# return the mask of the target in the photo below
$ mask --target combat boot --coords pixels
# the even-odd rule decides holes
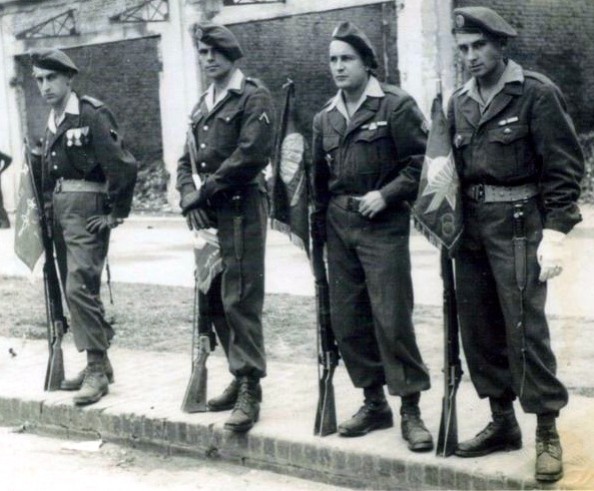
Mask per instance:
[[[370,399],[366,398],[363,405],[352,418],[342,423],[338,427],[338,432],[340,436],[347,437],[355,437],[362,436],[374,430],[389,428],[393,426],[393,417],[391,409],[384,397],[377,399]]]
[[[61,382],[60,389],[66,391],[77,391],[81,389],[86,374],[88,370],[88,366],[82,370],[74,377],[70,379],[66,379]],[[110,384],[114,383],[114,373],[113,368],[108,357],[106,355],[104,367],[105,373]]]
[[[222,394],[207,401],[209,411],[215,412],[229,410],[233,409],[237,400],[239,389],[239,382],[238,378],[234,378],[232,382],[226,387]],[[258,402],[262,403],[262,389],[259,380],[256,389],[256,397]]]
[[[224,424],[224,428],[236,432],[245,432],[251,429],[258,420],[260,407],[257,396],[257,388],[259,384],[259,379],[251,377],[246,376],[238,378],[238,390],[237,399],[230,417]]]
[[[432,436],[426,427],[421,417],[419,405],[420,393],[416,393],[402,398],[402,405],[400,410],[401,418],[401,430],[402,438],[408,443],[408,447],[411,451],[420,452],[432,450],[434,445]]]
[[[536,455],[535,478],[540,481],[553,482],[563,478],[562,450],[559,436],[555,428],[552,428],[542,429],[538,428],[536,434]]]
[[[103,362],[91,362],[88,366],[81,389],[77,392],[73,399],[76,405],[86,405],[94,403],[100,400],[103,396],[107,394],[109,390],[107,376],[105,375]]]
[[[486,455],[498,451],[504,451],[517,450],[522,447],[522,437],[520,428],[516,419],[513,409],[502,412],[493,414],[493,420],[480,432],[473,438],[464,442],[459,443],[455,451],[455,455],[462,457],[477,457]]]

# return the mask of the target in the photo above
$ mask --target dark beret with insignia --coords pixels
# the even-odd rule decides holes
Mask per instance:
[[[347,21],[339,24],[332,33],[332,39],[342,41],[349,44],[360,54],[364,61],[368,64],[370,68],[375,69],[378,67],[377,57],[374,49],[369,39],[362,30],[352,23]]]
[[[79,70],[69,56],[59,49],[52,48],[50,49],[38,49],[30,51],[30,56],[32,65],[39,68],[46,69],[68,74],[75,74],[79,72]]]
[[[236,37],[229,29],[221,25],[208,22],[194,24],[193,31],[194,39],[209,45],[215,48],[231,61],[234,61],[243,57],[243,53]]]
[[[453,33],[475,33],[479,31],[497,37],[517,37],[517,31],[497,13],[490,8],[477,6],[479,7],[467,7],[454,9],[454,26]]]

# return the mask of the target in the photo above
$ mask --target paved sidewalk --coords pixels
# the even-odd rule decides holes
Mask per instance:
[[[268,377],[263,380],[264,398],[260,422],[246,435],[235,435],[222,429],[228,413],[183,414],[179,409],[190,371],[189,357],[173,353],[140,352],[113,348],[110,356],[114,364],[116,383],[110,386],[110,394],[96,404],[83,409],[74,407],[71,402],[72,393],[60,392],[45,393],[41,390],[47,357],[47,344],[41,341],[0,338],[0,425],[22,425],[33,430],[57,431],[70,436],[86,435],[153,449],[166,453],[181,452],[242,463],[251,466],[335,484],[380,489],[529,489],[540,487],[533,479],[535,418],[517,411],[524,435],[524,449],[513,452],[496,454],[478,459],[438,458],[433,453],[415,454],[408,451],[399,433],[398,402],[396,398],[389,398],[395,414],[396,428],[374,432],[362,438],[346,439],[333,435],[324,438],[314,437],[312,431],[316,399],[316,368],[313,364],[270,363]],[[558,423],[564,447],[565,478],[551,489],[594,489],[594,399],[574,396]],[[460,387],[458,402],[458,425],[461,439],[473,436],[488,420],[488,404],[478,401],[470,384],[466,380]],[[358,409],[360,393],[352,388],[341,365],[335,379],[339,421],[348,417]],[[441,392],[441,381],[434,379],[434,389],[424,394],[421,404],[426,425],[436,435],[439,423]],[[217,394],[229,380],[223,357],[213,355],[209,360],[209,395]],[[65,343],[66,372],[71,373],[82,367],[83,357],[77,354],[70,343]],[[9,354],[9,347],[16,352],[15,358]]]

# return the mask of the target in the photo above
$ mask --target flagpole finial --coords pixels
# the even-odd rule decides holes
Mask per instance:
[[[290,78],[287,78],[287,81],[283,84],[282,89],[284,89],[292,85],[294,85],[294,81]]]

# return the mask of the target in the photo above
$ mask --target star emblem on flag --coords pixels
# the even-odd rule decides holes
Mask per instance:
[[[456,208],[456,200],[458,189],[458,177],[454,165],[452,153],[451,152],[446,156],[439,155],[434,158],[427,156],[425,158],[425,163],[427,170],[427,184],[422,193],[423,197],[433,195],[433,196],[424,213],[430,213],[437,210],[445,199],[453,210]]]

